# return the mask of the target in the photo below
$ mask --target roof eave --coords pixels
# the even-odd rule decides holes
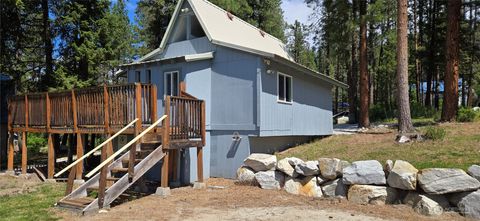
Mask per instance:
[[[284,58],[278,55],[273,55],[271,58],[275,61],[286,65],[309,75],[320,79],[335,86],[343,88],[347,88],[350,87],[346,84],[330,77],[320,73],[312,70],[302,65]]]

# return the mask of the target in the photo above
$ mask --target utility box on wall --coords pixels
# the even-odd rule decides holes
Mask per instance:
[[[8,127],[8,111],[7,98],[12,95],[14,95],[14,87],[12,79],[9,75],[4,74],[0,73],[0,170],[6,168],[7,155]]]

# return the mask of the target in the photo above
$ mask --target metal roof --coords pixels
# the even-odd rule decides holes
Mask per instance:
[[[179,0],[171,20],[161,43],[160,47],[154,50],[130,65],[132,65],[145,62],[162,53],[166,46],[175,24],[175,22],[181,12],[181,8],[185,1],[188,1],[208,38],[213,44],[244,51],[279,60],[289,63],[290,66],[296,66],[297,69],[301,69],[311,75],[322,75],[317,77],[337,86],[344,87],[348,87],[347,85],[328,76],[319,73],[295,62],[292,56],[290,55],[286,45],[282,41],[233,15],[221,8],[206,0]]]

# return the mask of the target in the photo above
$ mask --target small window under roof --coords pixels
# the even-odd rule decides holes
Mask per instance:
[[[200,23],[196,17],[197,16],[194,15],[190,16],[191,32],[192,39],[193,38],[198,38],[206,36],[206,35]]]

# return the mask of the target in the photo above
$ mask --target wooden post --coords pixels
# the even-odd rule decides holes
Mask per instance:
[[[143,118],[142,117],[142,88],[141,84],[136,84],[136,95],[135,93],[136,101],[136,106],[135,104],[136,110],[136,116],[139,120],[136,122],[135,131],[135,136],[139,135],[142,129]],[[141,148],[140,147],[141,142],[140,140],[136,142],[136,144],[131,146],[130,149],[130,153],[128,171],[129,177],[130,179],[134,177],[134,170],[136,154],[136,150]]]
[[[201,133],[202,145],[205,146],[206,144],[206,122],[205,105],[205,101],[202,101],[201,106]]]
[[[51,109],[49,95],[50,94],[46,93],[46,123],[46,130],[48,134],[50,132],[51,122]]]
[[[22,174],[26,174],[27,172],[27,137],[26,139],[27,134],[28,133],[24,132],[22,134],[22,167]]]
[[[76,154],[78,159],[83,156],[83,149],[82,134],[78,132],[78,128],[77,103],[74,90],[72,88],[71,93],[72,98],[73,126],[73,130],[77,137],[77,146],[76,144],[77,149]],[[83,162],[77,164],[76,173],[76,179],[82,179],[83,169]]]
[[[72,167],[70,170],[70,171],[67,182],[67,186],[65,194],[65,196],[70,194],[71,192],[72,194],[74,182],[76,174],[76,167]]]
[[[170,151],[169,150],[165,150],[165,155],[163,159],[162,169],[161,180],[161,187],[165,188],[169,186],[169,155]]]
[[[107,134],[107,139],[111,136],[110,121],[110,114],[109,112],[110,108],[109,103],[109,99],[108,88],[106,84],[104,84],[104,116],[105,134]],[[107,148],[106,155],[106,157],[109,157],[112,153],[113,155],[113,149],[111,143],[110,141],[110,144],[103,148]],[[93,134],[93,140],[95,136]],[[94,145],[91,147],[94,148]]]
[[[28,97],[27,95],[23,96],[25,97],[25,102],[24,100],[25,104],[25,126],[24,131],[27,131],[29,126],[29,112]]]
[[[54,157],[55,157],[53,138],[51,133],[48,133],[48,175],[48,179],[53,179],[54,177],[54,173],[55,161]]]
[[[13,131],[10,131],[9,135],[8,148],[8,158],[7,167],[7,171],[13,172],[14,171],[14,167],[13,163],[14,159],[14,142],[13,144],[14,139],[14,135]]]
[[[107,172],[108,167],[108,163],[107,165],[103,166],[100,172],[99,184],[98,195],[98,205],[101,210],[104,206],[104,202],[106,186],[106,179],[108,171]],[[108,158],[107,155],[107,150],[106,148],[102,148],[101,151],[101,162],[103,162]]]
[[[151,94],[150,98],[151,98],[150,104],[151,104],[150,108],[151,114],[151,122],[154,123],[157,119],[157,89],[156,85],[151,85],[150,90],[150,94]],[[156,133],[157,131],[155,128],[154,132]]]
[[[82,157],[84,153],[84,149],[83,144],[82,135],[81,133],[77,133],[76,138],[77,136],[77,146],[76,144],[77,150],[77,159],[81,158]],[[82,180],[83,168],[83,162],[81,162],[77,164],[77,168],[76,170],[77,174],[76,175],[76,179],[80,180],[81,178]]]
[[[203,174],[203,147],[197,147],[197,179],[200,183],[204,181]]]

